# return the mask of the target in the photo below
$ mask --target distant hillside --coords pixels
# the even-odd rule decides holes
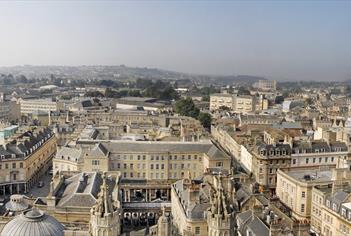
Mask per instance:
[[[93,66],[39,66],[23,65],[25,66],[0,67],[0,74],[13,74],[14,76],[23,75],[29,78],[37,78],[53,76],[61,78],[84,79],[121,79],[119,80],[128,79],[139,78],[162,79],[180,80],[184,79],[201,82],[206,81],[206,82],[211,81],[214,83],[224,84],[239,83],[252,83],[260,79],[265,79],[261,77],[245,75],[231,76],[198,75],[164,70],[155,68],[128,67],[124,65],[108,66],[99,65]]]

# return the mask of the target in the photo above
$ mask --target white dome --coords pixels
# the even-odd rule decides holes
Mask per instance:
[[[13,220],[9,221],[4,227],[1,233],[1,236],[15,236],[13,235],[20,236],[64,236],[64,229],[63,225],[54,218],[46,214],[42,211],[35,209],[31,209],[26,211],[25,211],[20,215],[16,216]]]

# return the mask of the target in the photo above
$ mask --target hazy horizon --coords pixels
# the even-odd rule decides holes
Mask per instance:
[[[280,80],[309,80],[340,81],[351,79],[351,2],[341,1],[334,2],[318,1],[281,2],[271,1],[197,2],[102,2],[0,2],[0,27],[2,34],[0,41],[0,66],[37,65],[64,65],[68,66],[91,65],[123,65],[141,68],[145,67],[194,74],[207,75],[251,75]]]

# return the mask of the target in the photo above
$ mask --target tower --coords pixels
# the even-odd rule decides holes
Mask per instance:
[[[171,226],[170,219],[167,215],[166,217],[165,208],[164,206],[162,209],[162,214],[158,220],[157,226],[158,230],[157,236],[170,236],[171,234]]]
[[[234,225],[233,217],[233,213],[228,204],[228,201],[224,191],[221,174],[220,173],[217,179],[214,175],[214,187],[211,191],[210,200],[211,206],[208,210],[207,214],[208,234],[209,236],[228,235],[233,235]]]
[[[103,177],[103,183],[101,186],[100,194],[99,192],[96,205],[92,207],[91,212],[90,227],[89,232],[91,236],[113,236],[121,234],[120,229],[120,222],[119,209],[116,209],[112,203],[112,198],[109,193],[108,186],[106,182],[106,173],[104,173],[102,179]]]

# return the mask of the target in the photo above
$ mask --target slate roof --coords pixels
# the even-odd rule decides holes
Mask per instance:
[[[30,132],[32,131],[27,131],[20,135],[15,139],[11,141],[8,141],[5,145],[1,146],[0,147],[0,155],[1,157],[6,159],[13,158],[24,158],[29,155],[42,145],[51,137],[52,137],[53,133],[49,128],[45,128],[36,133]],[[25,141],[21,141],[22,137],[27,139]]]
[[[179,198],[178,200],[183,207],[185,213],[187,217],[187,218],[194,219],[205,219],[205,215],[204,213],[211,205],[209,199],[209,188],[211,188],[207,185],[201,188],[200,189],[197,194],[197,204],[195,204],[195,202],[189,200],[189,195],[190,197],[189,191],[191,191],[187,188],[184,188],[184,180],[180,180],[175,183],[174,184],[173,186]]]
[[[102,178],[101,173],[93,172],[84,172],[73,176],[65,180],[64,184],[59,189],[55,196],[59,199],[57,205],[59,207],[82,207],[91,208],[96,202],[98,193],[99,193],[102,182]],[[115,183],[112,179],[107,178],[107,183],[110,187],[109,189],[112,194]]]
[[[91,154],[102,155],[106,156],[108,152],[113,153],[144,153],[146,152],[153,153],[206,153],[209,158],[214,159],[226,159],[230,157],[209,141],[207,142],[163,142],[135,141],[128,141],[120,140],[111,142],[107,141],[101,141],[91,150]],[[83,141],[79,143],[94,143],[94,141]]]
[[[241,233],[241,235],[246,236],[269,236],[269,229],[257,216],[253,216],[253,214],[251,210],[249,210],[238,214],[237,217],[238,229]],[[247,234],[247,231],[251,232],[249,233],[251,234]]]

